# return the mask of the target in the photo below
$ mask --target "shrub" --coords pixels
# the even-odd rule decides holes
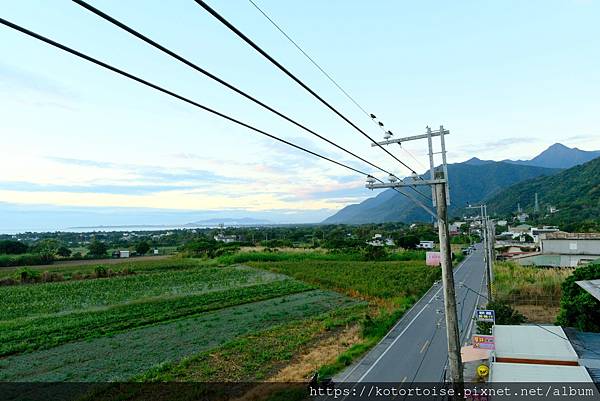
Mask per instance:
[[[519,312],[515,310],[507,303],[500,301],[495,301],[487,303],[486,309],[495,310],[495,316],[496,324],[503,325],[518,325],[527,321],[526,317]],[[484,322],[477,322],[478,332],[481,334],[491,334],[492,323]]]
[[[581,331],[600,332],[600,302],[586,291],[577,285],[576,281],[600,279],[600,264],[591,264],[576,269],[562,284],[562,295],[560,303],[560,311],[557,320],[557,324],[569,327],[574,327]]]
[[[22,283],[28,283],[35,282],[39,277],[39,272],[36,271],[31,269],[26,268],[22,268],[17,271],[16,274],[17,279]]]
[[[96,277],[106,277],[108,276],[108,272],[106,268],[104,266],[100,265],[99,265],[94,268],[94,272]]]
[[[18,255],[0,255],[0,267],[22,266],[26,266],[47,264],[53,261],[44,258],[43,255],[35,254],[22,254]]]
[[[387,253],[386,249],[382,246],[374,246],[368,245],[363,251],[363,258],[368,261],[384,260],[387,259]]]

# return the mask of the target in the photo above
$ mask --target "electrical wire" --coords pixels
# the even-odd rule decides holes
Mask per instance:
[[[318,63],[295,41],[262,9],[252,0],[247,0],[284,36],[295,47],[331,82],[359,109],[380,129],[385,133],[388,131],[378,124],[369,112],[352,96]],[[418,164],[423,168],[427,168],[409,151],[401,146],[400,142],[399,144],[400,148],[405,152]]]
[[[225,119],[275,140],[302,151],[350,170],[367,177],[372,177],[370,174],[327,157],[266,132],[251,125],[243,122],[225,114],[198,103],[190,99],[131,74],[76,50],[18,25],[0,17],[0,23],[8,27],[25,34],[85,60],[111,71],[137,82],[163,93],[173,97]],[[407,195],[395,188],[397,192],[406,197]],[[383,183],[383,181],[374,177],[378,182]]]
[[[313,130],[298,122],[233,85],[171,50],[144,35],[125,24],[82,0],[71,0],[75,3],[118,27],[135,36],[145,42],[197,71],[264,108],[311,134],[369,165],[389,175],[394,175],[389,171],[380,167],[323,136]]]
[[[130,79],[149,87],[199,108],[232,122],[292,147],[310,154],[370,178],[370,174],[330,158],[291,142],[275,136],[242,121],[208,107],[199,103],[162,87],[145,80],[139,77],[87,55],[41,35],[4,19],[0,17],[0,23],[4,25],[76,56]]]
[[[412,175],[416,175],[415,170],[410,167],[404,162],[398,158],[378,143],[370,136],[345,116],[308,86],[304,82],[298,78],[253,41],[217,12],[202,0],[195,0],[195,2],[244,41],[288,76],[317,99],[324,105],[336,114],[360,133],[398,162],[410,171]]]

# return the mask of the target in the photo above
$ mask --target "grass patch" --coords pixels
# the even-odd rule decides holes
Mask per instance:
[[[498,300],[504,300],[509,301],[513,300],[542,299],[554,299],[558,302],[561,296],[561,285],[565,279],[572,274],[573,269],[545,268],[541,268],[529,266],[523,266],[513,262],[496,262],[494,266],[494,274],[493,293]]]

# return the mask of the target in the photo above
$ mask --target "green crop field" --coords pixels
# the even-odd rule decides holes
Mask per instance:
[[[241,267],[222,268],[212,267],[203,267],[198,269],[166,272],[159,274],[150,274],[123,276],[107,278],[27,285],[18,285],[8,286],[2,289],[3,296],[0,300],[0,321],[24,317],[94,308],[99,308],[142,299],[172,297],[183,295],[193,295],[221,289],[283,279],[284,277]]]
[[[107,271],[110,270],[120,272],[124,270],[137,273],[145,273],[192,268],[207,265],[207,262],[191,259],[172,258],[152,260],[137,260],[134,258],[123,260],[111,260],[92,263],[70,264],[63,264],[57,263],[50,266],[10,267],[0,268],[0,279],[9,278],[16,278],[22,270],[26,269],[39,274],[46,272],[62,275],[65,280],[71,279],[75,275],[83,275],[93,273],[99,266]]]
[[[260,330],[282,323],[308,317],[334,309],[351,305],[356,302],[337,293],[318,290],[314,290],[218,310],[193,317],[127,331],[113,336],[106,336],[89,341],[73,342],[42,351],[13,356],[0,360],[0,381],[123,381],[140,374],[158,365],[179,360],[188,355],[198,353],[217,346],[236,337],[253,331]]]
[[[325,261],[313,260],[300,262],[291,261],[287,262],[275,262],[263,263],[251,262],[247,265],[283,274],[330,289],[338,290],[349,294],[367,298],[372,297],[386,300],[391,299],[399,299],[411,296],[421,296],[440,275],[440,269],[427,267],[423,261],[392,261],[372,262],[350,261]]]
[[[284,325],[308,321],[332,312],[360,307],[360,302],[337,292],[317,289],[314,285],[300,281],[279,273],[240,265],[222,266],[191,259],[166,259],[154,261],[125,263],[130,274],[104,278],[68,279],[64,281],[0,286],[0,381],[121,381],[143,376],[149,371],[155,371],[162,366],[175,366],[181,361],[213,350],[243,337]],[[60,266],[61,273],[68,276],[97,266]]]
[[[379,340],[389,328],[439,277],[439,269],[425,266],[422,252],[399,252],[389,254],[384,261],[365,262],[362,254],[340,254],[319,252],[241,252],[211,260],[173,258],[120,264],[47,266],[33,271],[60,274],[62,281],[48,282],[37,280],[31,283],[0,286],[0,381],[77,381],[86,382],[121,381],[254,381],[266,379],[327,338],[332,339],[348,331],[360,336],[349,345],[339,344],[346,349],[331,366],[332,359],[314,361],[315,367],[328,374],[343,368]],[[98,268],[124,273],[98,279]],[[15,277],[20,270],[2,271],[1,277]]]

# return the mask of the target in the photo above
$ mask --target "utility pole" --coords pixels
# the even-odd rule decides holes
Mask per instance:
[[[481,225],[481,232],[483,237],[484,257],[484,263],[486,270],[486,281],[488,292],[488,301],[492,302],[492,292],[493,270],[492,257],[493,259],[493,247],[491,238],[495,235],[491,232],[489,218],[487,214],[487,204],[482,204],[475,206],[468,205],[466,209],[480,209]]]
[[[449,203],[448,186],[448,179],[444,136],[450,133],[441,126],[438,131],[433,131],[427,126],[425,134],[390,140],[388,135],[385,141],[370,146],[397,144],[413,140],[428,139],[430,169],[429,179],[424,179],[415,175],[402,179],[390,174],[388,183],[377,183],[373,177],[368,177],[366,187],[370,189],[376,189],[393,188],[397,190],[408,187],[430,186],[432,191],[432,203],[437,208],[435,212],[419,201],[419,206],[437,220],[440,246],[440,256],[444,297],[445,314],[450,375],[455,389],[460,391],[464,384],[462,363],[460,351],[460,342],[452,261],[452,257],[448,227],[447,207]],[[433,144],[432,137],[440,137],[442,160],[442,171],[435,172]]]

